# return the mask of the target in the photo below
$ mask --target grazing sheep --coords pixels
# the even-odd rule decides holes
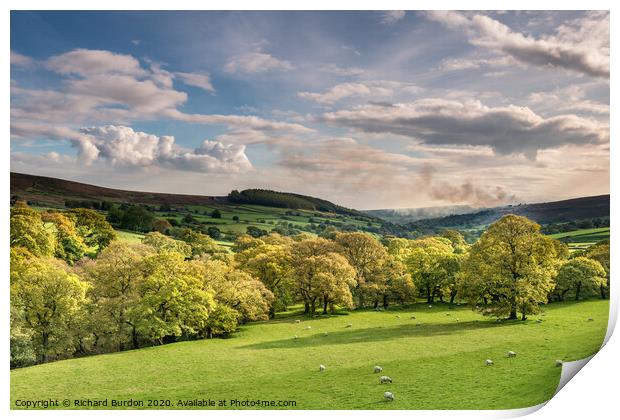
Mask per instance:
[[[416,317],[415,316],[411,316],[411,319],[416,319]]]
[[[400,319],[402,317],[400,315],[396,315],[396,318]]]
[[[381,384],[392,383],[392,378],[388,376],[381,376],[380,378],[380,382]]]
[[[421,323],[416,323],[416,327],[417,325],[418,327],[422,325]]]
[[[556,360],[555,362],[555,366],[558,367],[562,367],[563,363],[563,360]]]
[[[296,322],[294,323],[299,323],[302,321],[298,319],[294,321]]]
[[[304,327],[306,328],[304,329],[308,330],[312,328],[311,326]]]
[[[382,367],[378,366],[375,366],[374,369],[374,373],[381,373],[383,371]]]
[[[430,310],[432,307],[432,305],[429,304],[428,307]]]
[[[324,332],[323,335],[326,336],[328,335],[328,332]]]
[[[510,358],[515,358],[517,355],[517,353],[513,351],[508,351],[507,353],[507,357]]]
[[[298,337],[296,334],[294,337],[295,340],[299,338]]]
[[[444,314],[447,316],[451,316],[451,314],[449,313]]]
[[[347,328],[351,328],[352,326],[352,324],[348,324],[344,327]]]
[[[593,318],[589,317],[591,318],[588,318],[588,322],[594,321]]]
[[[458,318],[455,319],[456,322],[460,322],[460,319]]]
[[[321,364],[319,367],[319,371],[322,372],[326,370],[324,369],[326,369],[324,365]]]
[[[389,392],[385,392],[384,394],[384,398],[389,401],[393,401],[394,400],[394,396],[393,393]]]
[[[538,324],[542,323],[544,321],[541,319],[537,319],[536,322]]]
[[[485,365],[488,366],[490,366],[494,364],[492,360],[488,359],[485,361]]]

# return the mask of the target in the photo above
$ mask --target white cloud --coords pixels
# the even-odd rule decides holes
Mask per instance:
[[[390,81],[366,81],[362,82],[343,83],[334,86],[322,93],[302,92],[298,93],[299,97],[317,102],[323,104],[332,104],[340,100],[351,97],[373,96],[374,97],[391,97],[397,94],[413,94],[418,93],[421,89],[417,86],[410,83]]]
[[[404,10],[393,10],[389,11],[383,11],[382,16],[381,23],[386,24],[393,24],[401,20],[405,17],[406,13]]]
[[[439,22],[450,29],[463,30],[472,44],[505,54],[522,63],[543,67],[559,67],[596,77],[609,78],[609,14],[604,12],[592,12],[558,27],[553,35],[544,35],[538,38],[517,32],[499,21],[481,14],[466,15],[458,12],[446,11],[431,11],[425,13],[429,19]]]
[[[145,75],[145,71],[141,68],[139,61],[130,55],[116,54],[109,51],[100,50],[76,49],[69,52],[48,58],[46,65],[48,68],[58,73],[68,75],[72,74],[86,77],[95,75],[112,74],[140,76]]]
[[[365,73],[364,69],[357,67],[341,67],[335,64],[331,63],[321,67],[321,70],[339,76],[359,76]]]
[[[205,140],[198,148],[192,150],[176,145],[174,136],[159,136],[136,131],[127,126],[109,126],[84,128],[79,131],[85,136],[77,145],[80,158],[87,164],[91,164],[97,160],[104,160],[113,165],[126,166],[149,167],[155,165],[160,165],[182,170],[205,172],[224,172],[229,173],[244,172],[250,170],[252,166],[245,153],[245,145],[224,144],[216,141]]]
[[[216,92],[212,84],[210,76],[208,73],[196,73],[176,72],[175,74],[181,81],[187,85],[197,87],[206,91],[211,92]]]
[[[12,65],[26,67],[32,64],[35,61],[30,57],[26,56],[11,50],[10,53],[10,64]]]
[[[224,67],[224,70],[229,73],[243,73],[252,74],[277,70],[286,71],[294,69],[294,66],[288,61],[277,58],[267,53],[257,51],[247,53],[234,57],[227,62]]]
[[[396,104],[390,107],[371,105],[360,106],[350,110],[341,110],[323,115],[323,120],[330,124],[349,127],[365,132],[374,133],[389,133],[408,137],[432,145],[466,145],[491,147],[495,152],[501,154],[522,153],[531,159],[535,158],[537,151],[569,144],[603,143],[609,140],[609,129],[596,121],[569,114],[545,118],[526,107],[513,106],[489,107],[476,100],[458,101],[430,98],[408,103]]]

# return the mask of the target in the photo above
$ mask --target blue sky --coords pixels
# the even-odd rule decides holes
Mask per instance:
[[[220,195],[235,189],[258,187],[312,194],[355,208],[416,207],[459,204],[483,206],[609,193],[609,15],[603,12],[425,12],[421,11],[319,12],[58,12],[11,12],[11,170],[65,178],[126,189]]]

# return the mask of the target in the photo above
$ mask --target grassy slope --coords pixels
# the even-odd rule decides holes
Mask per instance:
[[[15,370],[11,374],[11,399],[70,398],[111,398],[147,400],[152,398],[271,399],[297,400],[297,409],[385,409],[503,409],[530,406],[550,399],[557,385],[561,369],[554,366],[555,359],[574,360],[593,354],[601,345],[607,326],[608,300],[548,305],[541,325],[533,321],[495,323],[462,306],[450,310],[446,305],[437,304],[431,309],[421,303],[403,310],[383,312],[366,311],[294,323],[295,314],[267,322],[247,325],[231,338],[186,342],[126,352],[63,361]],[[384,373],[393,378],[394,384],[381,385],[372,370],[375,363],[384,367]],[[389,403],[382,402],[383,391],[395,393],[396,401]],[[505,357],[508,350],[515,350],[519,357],[510,360]],[[486,367],[483,361],[489,357],[495,361],[495,366]],[[318,364],[326,364],[327,370],[321,374],[318,370]],[[352,328],[343,328],[348,323],[354,324]]]
[[[551,237],[566,242],[571,251],[575,251],[585,249],[597,242],[610,238],[610,228],[608,227],[601,228],[583,229],[549,235]]]

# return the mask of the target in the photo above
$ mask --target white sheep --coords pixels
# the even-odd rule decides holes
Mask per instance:
[[[485,361],[485,365],[488,366],[490,366],[494,364],[492,360],[488,359]]]
[[[510,358],[515,358],[517,355],[517,353],[513,351],[508,351],[507,353],[507,357]]]
[[[381,384],[392,383],[392,378],[388,376],[381,376],[380,378],[380,382]]]
[[[382,367],[378,366],[375,366],[374,369],[374,373],[381,373],[383,371]]]
[[[328,335],[328,332],[324,332],[323,335],[326,336]]]
[[[541,319],[537,319],[536,322],[538,324],[540,324],[544,321]]]
[[[393,393],[389,392],[385,392],[384,394],[384,398],[389,401],[393,401],[394,400],[394,396]]]
[[[591,318],[588,318],[588,322],[594,321],[593,318],[589,317]]]
[[[321,364],[319,367],[319,371],[322,372],[326,370],[324,369],[326,369],[324,365]]]
[[[558,367],[562,367],[563,363],[564,363],[563,360],[556,360],[555,362],[555,366]]]
[[[432,307],[432,305],[429,304],[428,307],[430,310]]]
[[[295,340],[299,338],[298,337],[296,334],[294,337]]]
[[[460,319],[458,318],[455,319],[456,322],[460,322]]]
[[[298,319],[294,321],[296,322],[294,323],[299,323],[302,321]]]
[[[451,316],[451,314],[450,313],[446,313],[446,316]]]
[[[308,330],[312,328],[311,326],[304,327],[306,328],[304,329]]]
[[[351,328],[352,326],[352,324],[348,324],[344,327],[347,328]]]
[[[415,316],[411,316],[411,319],[416,319],[416,317]]]
[[[396,318],[400,319],[402,317],[400,315],[396,315]]]

